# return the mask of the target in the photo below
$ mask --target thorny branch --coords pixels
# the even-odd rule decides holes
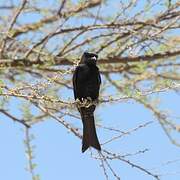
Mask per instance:
[[[106,1],[98,0],[73,2],[72,4],[67,0],[63,0],[58,5],[54,2],[53,7],[40,7],[36,1],[29,1],[23,0],[16,4],[0,4],[0,8],[3,12],[0,17],[0,113],[18,123],[26,127],[26,140],[30,143],[28,128],[39,122],[49,118],[53,119],[58,122],[71,133],[80,139],[82,138],[81,129],[69,120],[69,116],[74,119],[80,119],[76,112],[76,105],[87,106],[94,104],[124,103],[134,101],[144,106],[144,108],[150,110],[154,116],[158,121],[172,143],[179,145],[176,139],[172,137],[171,133],[180,131],[179,125],[172,118],[169,114],[159,109],[158,105],[152,101],[156,94],[165,93],[179,93],[180,85],[180,73],[179,69],[180,65],[179,59],[180,53],[180,39],[178,35],[180,14],[178,1],[172,2],[170,0],[168,5],[159,1],[144,1],[144,8],[139,7],[141,1],[131,1],[127,2],[122,0],[116,3],[116,7],[113,12],[109,13],[106,9],[111,5],[111,1]],[[79,62],[81,54],[84,50],[88,50],[98,53],[99,57],[98,63],[102,76],[103,82],[101,88],[101,96],[98,102],[93,102],[90,100],[84,101],[82,104],[78,101],[74,102],[71,97],[72,85],[71,80],[72,74],[76,66]],[[162,175],[157,175],[145,168],[131,162],[132,161],[126,159],[131,156],[147,152],[145,151],[139,151],[136,153],[128,153],[123,156],[116,153],[112,153],[104,148],[101,154],[97,157],[91,156],[99,160],[106,180],[110,178],[109,171],[115,179],[120,179],[119,173],[115,170],[111,164],[114,159],[118,160],[138,169],[158,180]],[[38,109],[38,113],[32,114],[31,120],[26,121],[24,117],[20,118],[13,114],[9,105],[15,99],[19,102],[25,102]],[[150,123],[141,124],[127,131],[123,131],[117,128],[108,127],[98,122],[97,126],[103,130],[105,129],[113,134],[111,138],[104,140],[104,144],[111,145],[110,143],[145,127]],[[30,22],[25,17],[34,15],[38,15],[39,19],[34,19]],[[32,178],[36,176],[33,171],[33,163],[29,161]],[[110,95],[105,91],[110,88],[114,89]],[[28,152],[31,153],[31,148],[29,143],[27,143]],[[67,92],[69,98],[64,98],[63,93]],[[150,82],[147,88],[146,82]],[[28,112],[31,113],[30,107]]]

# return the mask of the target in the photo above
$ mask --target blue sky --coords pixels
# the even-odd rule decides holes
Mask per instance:
[[[111,151],[118,152],[121,154],[134,153],[140,150],[149,149],[146,153],[135,156],[129,158],[131,161],[149,169],[155,167],[159,167],[158,172],[162,174],[173,173],[179,171],[180,161],[163,166],[161,165],[168,161],[180,159],[180,152],[178,147],[172,145],[158,123],[148,111],[144,110],[141,105],[138,105],[132,102],[124,103],[109,105],[102,107],[98,107],[96,114],[102,119],[103,125],[109,125],[112,127],[118,127],[122,130],[130,129],[144,122],[153,121],[150,125],[129,136],[124,137],[119,140],[115,141],[105,148]],[[99,162],[91,158],[89,152],[82,154],[81,151],[81,141],[75,137],[59,124],[51,119],[37,124],[32,127],[31,132],[36,138],[31,142],[36,146],[34,151],[35,157],[35,161],[37,164],[36,172],[39,173],[42,180],[50,180],[48,179],[58,180],[59,178],[68,180],[73,179],[85,179],[89,180],[94,179],[105,179],[102,171],[99,166]],[[27,161],[25,153],[25,148],[23,142],[24,138],[24,134],[22,126],[12,121],[1,115],[0,128],[0,141],[2,144],[0,151],[0,157],[1,161],[0,166],[1,174],[1,178],[8,180],[15,178],[19,180],[30,180],[31,178],[29,174],[25,169],[27,165]],[[124,163],[118,161],[111,163],[123,180],[135,179],[146,180],[152,179],[153,178],[136,169],[131,167]],[[179,96],[173,93],[163,93],[162,96],[166,105],[170,104],[175,113],[178,111],[178,106]],[[108,133],[105,129],[102,131],[98,131],[100,141],[103,142]],[[165,176],[161,179],[166,180],[172,179],[179,180],[180,174],[170,176]]]
[[[121,154],[134,153],[140,150],[149,149],[146,153],[128,157],[131,161],[148,169],[155,168],[159,168],[156,170],[152,169],[152,172],[163,174],[173,174],[162,176],[162,180],[179,180],[180,176],[180,149],[172,144],[168,139],[158,122],[149,111],[142,106],[133,101],[129,101],[127,102],[115,103],[111,104],[99,105],[96,111],[96,116],[104,126],[117,127],[125,131],[147,122],[152,121],[150,125],[131,134],[133,135],[123,137],[115,141],[104,147],[111,151],[116,152]],[[83,154],[81,152],[81,140],[70,133],[56,121],[50,119],[40,123],[33,126],[30,131],[35,137],[32,143],[35,147],[34,152],[35,157],[34,162],[37,163],[36,173],[40,175],[41,180],[57,180],[61,179],[70,180],[74,179],[85,180],[105,180],[102,169],[100,167],[100,161],[91,158],[90,151]],[[26,169],[27,165],[27,158],[25,153],[24,138],[24,129],[20,124],[13,122],[9,119],[1,114],[0,115],[0,140],[1,144],[0,153],[0,178],[4,180],[10,180],[14,179],[21,180],[31,180],[31,177],[29,173]],[[154,178],[120,161],[109,162],[123,180],[129,180],[133,179],[138,180],[150,180]],[[179,107],[180,97],[177,93],[170,91],[170,92],[161,93],[154,96],[162,99],[162,102],[160,106],[163,109],[171,110],[173,115],[179,115]],[[106,130],[98,129],[98,133],[100,141],[103,142],[111,137],[111,134]],[[19,114],[18,102],[14,99],[11,104],[14,114]],[[71,99],[74,96],[71,90],[68,94]],[[177,162],[167,164],[165,163],[172,160],[177,160]],[[114,178],[109,171],[110,180]],[[29,18],[22,17],[27,20],[33,18],[27,17]],[[177,121],[179,124],[179,117]]]

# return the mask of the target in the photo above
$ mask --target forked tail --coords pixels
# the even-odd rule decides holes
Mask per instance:
[[[100,146],[96,131],[94,119],[94,113],[95,107],[91,106],[87,108],[81,108],[81,111],[80,111],[83,123],[83,133],[82,148],[82,152],[85,152],[90,146],[95,148],[96,149],[100,151],[101,150],[101,146]]]

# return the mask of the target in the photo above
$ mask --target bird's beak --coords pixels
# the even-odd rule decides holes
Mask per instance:
[[[91,59],[96,61],[96,57],[94,55]]]

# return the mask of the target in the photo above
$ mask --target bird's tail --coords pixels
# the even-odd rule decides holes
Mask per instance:
[[[83,123],[83,133],[82,148],[82,152],[84,152],[91,146],[100,151],[101,149],[101,147],[99,143],[96,131],[94,119],[94,113],[95,107],[91,106],[87,108],[83,107],[82,107],[80,111]]]

